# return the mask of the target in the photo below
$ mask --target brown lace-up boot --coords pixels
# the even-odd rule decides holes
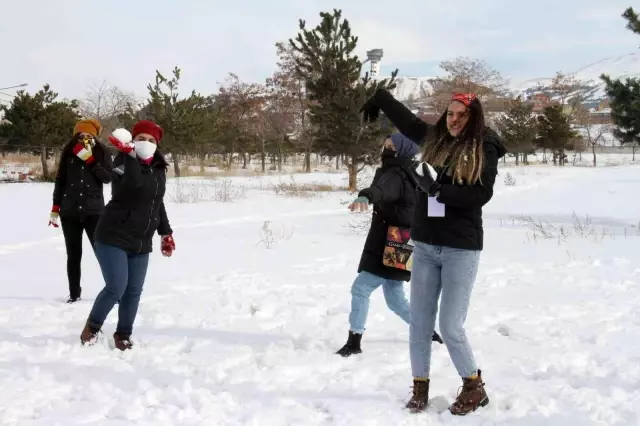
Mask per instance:
[[[80,340],[81,338],[81,344],[90,346],[95,344],[97,342],[97,338],[100,330],[90,326],[88,319],[81,333]]]
[[[424,380],[414,380],[413,385],[413,394],[409,402],[407,403],[406,408],[413,413],[419,413],[423,411],[427,408],[428,404],[429,394],[429,379]]]
[[[448,410],[454,415],[463,416],[489,404],[489,399],[484,387],[485,384],[483,383],[480,370],[478,370],[477,376],[473,378],[464,378],[462,387],[455,401]]]
[[[130,336],[118,334],[119,333],[114,333],[113,337],[114,339],[115,347],[120,350],[123,351],[127,350],[132,348],[132,343],[130,340]]]

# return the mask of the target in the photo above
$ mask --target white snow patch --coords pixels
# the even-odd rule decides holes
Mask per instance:
[[[109,316],[99,345],[89,348],[80,347],[79,334],[96,295],[104,283],[86,238],[83,265],[83,301],[72,306],[62,303],[66,294],[65,251],[60,231],[46,227],[52,192],[52,184],[0,185],[0,218],[4,225],[0,240],[0,419],[2,425],[431,425],[631,425],[640,423],[640,262],[639,239],[640,167],[557,168],[538,166],[501,168],[493,199],[485,209],[485,248],[467,322],[468,334],[484,376],[492,404],[463,419],[454,419],[446,410],[461,384],[444,346],[434,345],[431,407],[426,414],[411,415],[403,411],[411,386],[407,326],[386,308],[381,292],[374,292],[361,356],[345,359],[333,354],[346,340],[351,287],[365,236],[352,234],[345,225],[353,218],[342,203],[353,196],[342,191],[308,199],[282,197],[252,178],[233,178],[234,185],[247,185],[246,196],[235,201],[167,205],[178,248],[170,260],[154,251],[134,333],[135,350],[123,354],[110,348],[118,309]],[[574,217],[591,216],[592,230],[581,235],[534,237],[536,230],[515,217],[529,217],[545,226],[574,232]],[[279,240],[269,250],[258,243],[264,221],[293,231],[291,238]],[[345,174],[318,174],[298,180],[344,183]],[[516,178],[515,186],[504,185],[506,171]]]

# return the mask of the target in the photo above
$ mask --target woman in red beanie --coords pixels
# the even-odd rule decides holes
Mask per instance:
[[[156,230],[161,237],[161,248],[163,256],[170,257],[175,247],[163,199],[165,193],[167,162],[157,148],[163,136],[163,129],[153,122],[144,120],[135,124],[131,133],[124,129],[116,129],[108,139],[119,152],[114,161],[114,176],[112,180],[112,198],[104,209],[97,226],[95,236],[95,250],[106,285],[97,297],[81,335],[81,344],[94,344],[105,320],[115,304],[119,303],[118,322],[114,336],[115,347],[121,350],[131,349],[132,344],[130,339],[147,270],[149,255],[152,250],[152,238]]]

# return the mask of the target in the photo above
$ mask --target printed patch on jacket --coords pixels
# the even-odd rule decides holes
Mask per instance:
[[[385,266],[402,270],[411,271],[413,262],[413,252],[414,246],[410,236],[410,229],[394,226],[389,226],[382,261]]]
[[[124,174],[124,169],[125,171],[124,165],[121,165],[113,169],[114,172],[121,176]]]

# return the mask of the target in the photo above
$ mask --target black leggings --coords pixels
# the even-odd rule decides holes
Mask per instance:
[[[82,241],[83,232],[86,232],[92,247],[94,246],[94,235],[99,217],[98,215],[81,217],[61,217],[61,224],[66,246],[67,258],[67,273],[69,285],[69,297],[78,299],[81,295],[81,288],[80,284],[81,276]]]

